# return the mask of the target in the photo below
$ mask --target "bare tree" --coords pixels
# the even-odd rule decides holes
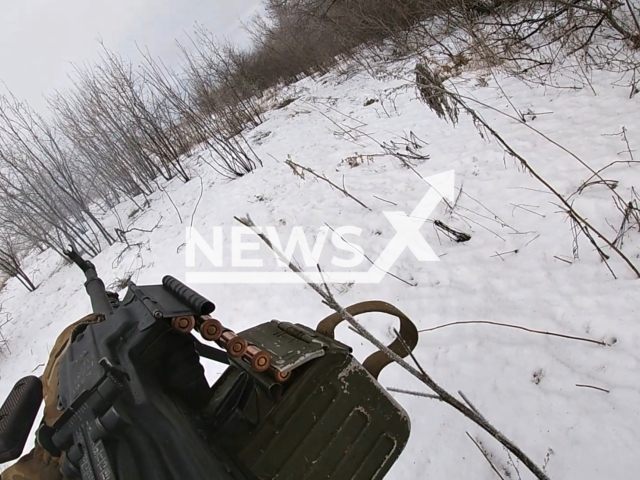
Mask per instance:
[[[21,247],[16,236],[11,235],[4,231],[0,231],[0,271],[10,277],[15,277],[30,291],[34,291],[37,287],[27,273],[21,268]]]
[[[48,232],[57,231],[54,238],[64,238],[66,243],[77,243],[88,252],[99,253],[103,241],[110,244],[115,240],[90,209],[90,200],[77,175],[74,151],[44,120],[26,105],[10,95],[0,97],[0,194],[5,223],[19,232],[26,228],[28,236],[41,243],[51,242]],[[46,224],[50,228],[41,228]]]
[[[163,96],[180,121],[175,127],[176,131],[183,135],[194,143],[202,143],[210,149],[214,156],[213,161],[210,165],[221,175],[228,178],[238,178],[252,171],[262,164],[240,132],[230,132],[229,123],[224,108],[216,109],[214,113],[202,107],[198,90],[190,80],[189,74],[180,75],[153,58],[150,54],[146,51],[142,68],[146,79],[159,94]],[[191,69],[191,73],[199,72],[198,68],[187,59],[187,69]]]

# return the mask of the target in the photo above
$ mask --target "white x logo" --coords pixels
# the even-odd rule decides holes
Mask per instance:
[[[419,261],[439,261],[438,257],[426,241],[418,231],[443,197],[453,201],[454,195],[454,170],[424,178],[424,181],[431,187],[409,216],[402,211],[383,212],[386,217],[396,230],[396,234],[380,255],[368,273],[377,277],[382,277],[389,269],[407,247],[411,250]]]

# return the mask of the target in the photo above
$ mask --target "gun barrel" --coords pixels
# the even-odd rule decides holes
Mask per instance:
[[[104,283],[99,277],[94,265],[90,262],[82,258],[78,253],[71,249],[65,253],[73,262],[81,268],[85,275],[86,280],[85,285],[86,291],[90,298],[93,312],[105,315],[113,313],[113,308],[106,293],[106,289]]]
[[[97,275],[95,268],[93,268],[84,272],[87,279],[85,283],[85,288],[90,298],[93,312],[105,315],[113,313],[113,308],[106,293],[104,282]]]

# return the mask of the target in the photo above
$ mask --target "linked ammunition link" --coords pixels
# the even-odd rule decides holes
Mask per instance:
[[[197,319],[197,324],[198,330],[201,335],[205,340],[212,341],[218,341],[222,333],[223,329],[222,325],[219,321],[208,316],[202,316]]]
[[[246,352],[248,345],[247,341],[241,337],[237,336],[232,330],[224,329],[220,337],[217,342],[220,346],[226,349],[228,353],[231,357],[236,358],[242,357]]]
[[[288,381],[291,377],[291,371],[286,372],[282,372],[272,367],[271,372],[275,381],[279,383],[284,383]]]
[[[196,324],[195,318],[192,316],[180,316],[176,317],[173,317],[171,322],[172,328],[184,333],[190,333],[194,328]]]
[[[266,351],[258,349],[255,345],[249,344],[246,351],[246,355],[253,370],[259,372],[263,372],[269,369],[271,357],[269,353]]]
[[[276,382],[281,383],[288,381],[291,377],[291,372],[282,372],[271,365],[271,356],[269,352],[249,343],[243,338],[237,335],[231,330],[223,326],[221,322],[207,315],[203,315],[194,319],[194,324],[203,339],[217,343],[220,347],[226,350],[229,356],[246,361],[255,372],[269,372]]]

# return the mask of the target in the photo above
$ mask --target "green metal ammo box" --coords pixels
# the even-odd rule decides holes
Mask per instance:
[[[410,430],[409,416],[402,408],[361,364],[352,357],[350,347],[304,326],[273,320],[237,334],[257,347],[271,353],[271,364],[283,372],[291,372],[290,378],[281,384],[268,372],[256,373],[242,360],[231,360],[231,365],[213,386],[214,396],[210,411],[218,420],[214,426],[216,434],[223,436],[230,452],[261,480],[365,480],[382,479],[399,456],[408,441]]]

